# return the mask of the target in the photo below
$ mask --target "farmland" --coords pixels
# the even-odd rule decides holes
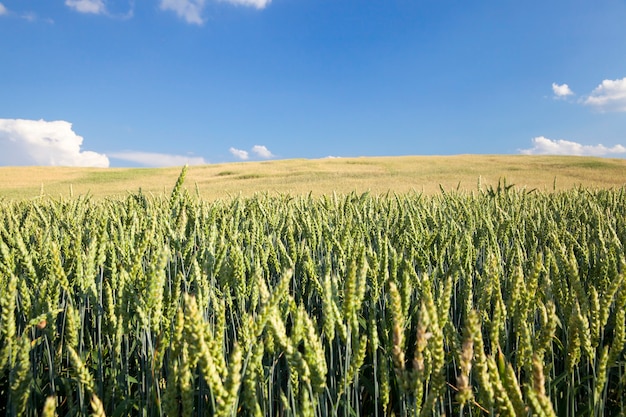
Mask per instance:
[[[308,159],[216,164],[189,167],[186,185],[204,199],[213,200],[239,196],[248,197],[258,193],[301,195],[329,195],[335,192],[342,194],[353,192],[379,194],[416,192],[432,195],[440,192],[440,187],[449,190],[476,191],[480,181],[483,187],[494,186],[503,179],[519,188],[547,191],[570,189],[574,187],[601,188],[622,187],[626,182],[626,159],[616,159],[564,156],[487,155],[458,155],[454,156],[422,156]],[[0,167],[0,197],[23,199],[34,198],[43,195],[51,197],[89,195],[94,199],[125,196],[140,189],[146,194],[168,194],[181,168],[109,168],[105,169],[45,167]]]
[[[543,187],[522,175],[506,181],[474,179],[468,191],[451,184],[429,193],[414,189],[325,193],[262,193],[209,199],[191,168],[173,179],[168,194],[136,191],[113,197],[72,196],[4,199],[0,203],[0,414],[15,416],[128,416],[291,416],[536,415],[583,416],[616,415],[626,413],[626,190],[616,183],[559,188],[548,169]],[[613,169],[612,180],[619,183],[620,162],[582,158],[578,163],[607,164],[593,170]],[[590,182],[581,165],[572,176]]]

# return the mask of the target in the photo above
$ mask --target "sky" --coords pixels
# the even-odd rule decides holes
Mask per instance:
[[[0,165],[50,165],[112,167],[199,164],[278,159],[412,155],[497,154],[568,154],[626,158],[626,0],[53,0],[0,0]]]

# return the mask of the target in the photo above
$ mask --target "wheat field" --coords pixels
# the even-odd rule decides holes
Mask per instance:
[[[280,195],[259,194],[216,200],[202,199],[186,182],[183,168],[170,194],[153,196],[140,192],[99,200],[86,196],[0,201],[0,413],[9,416],[405,416],[427,415],[584,416],[623,415],[626,410],[626,189],[575,188],[550,192],[513,187],[503,181],[467,192],[455,190],[430,195],[414,192],[386,194]]]
[[[477,190],[479,183],[484,186],[496,186],[498,182],[505,180],[519,188],[536,189],[544,191],[565,190],[578,186],[593,188],[622,187],[626,182],[626,160],[601,158],[562,156],[524,156],[459,155],[455,156],[423,156],[280,160],[274,161],[215,164],[189,167],[187,178],[187,186],[197,191],[202,198],[211,200],[236,196],[251,196],[256,193],[303,195],[329,195],[333,193],[368,192],[379,195],[391,192],[404,193],[414,191],[431,195],[439,193],[441,189],[471,191]],[[38,167],[1,167],[0,172],[0,198],[34,198],[43,195],[54,197],[88,195],[96,199],[124,196],[141,190],[146,194],[168,194],[182,168],[111,168],[105,169]]]

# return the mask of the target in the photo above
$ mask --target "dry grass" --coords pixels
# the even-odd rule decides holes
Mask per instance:
[[[202,197],[210,199],[226,198],[238,195],[248,196],[257,192],[319,195],[328,193],[369,192],[376,194],[409,192],[438,193],[440,189],[472,191],[477,189],[479,180],[483,187],[496,186],[501,179],[520,188],[550,191],[567,189],[578,186],[597,188],[621,187],[626,184],[626,160],[584,157],[544,156],[523,156],[460,155],[456,156],[418,156],[350,158],[308,160],[304,159],[220,164],[189,167],[185,185],[192,191],[196,186]],[[141,189],[144,193],[169,194],[180,172],[180,167],[159,169],[125,168],[96,169],[89,168],[27,167],[2,167],[0,171],[0,196],[13,199],[32,198],[42,195],[54,196],[90,195],[97,199],[122,195]]]

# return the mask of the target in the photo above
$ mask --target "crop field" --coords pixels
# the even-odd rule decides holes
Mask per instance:
[[[626,407],[626,187],[514,187],[502,181],[472,185],[471,190],[442,187],[436,194],[413,191],[234,195],[217,199],[203,198],[196,180],[189,182],[190,167],[174,178],[166,195],[135,191],[117,197],[97,198],[83,195],[0,199],[0,415],[15,416],[392,416],[586,416],[625,415]]]
[[[546,191],[565,190],[575,187],[602,188],[621,187],[626,184],[626,159],[618,159],[566,156],[489,155],[457,155],[453,156],[420,156],[308,159],[216,164],[189,167],[186,184],[194,193],[207,200],[224,199],[237,196],[248,197],[260,192],[276,196],[281,194],[322,196],[334,193],[347,194],[353,192],[375,194],[418,192],[430,195],[439,193],[441,188],[447,190],[476,191],[479,185],[497,187],[498,182],[504,179],[518,188]],[[96,200],[123,197],[140,189],[147,195],[168,194],[180,173],[180,168],[103,168],[19,167],[0,167],[0,198],[25,199],[49,196],[54,198],[87,195]]]

